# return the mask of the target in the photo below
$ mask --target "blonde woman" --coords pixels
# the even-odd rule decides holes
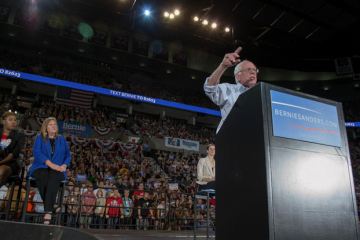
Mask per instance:
[[[33,164],[30,169],[30,175],[36,179],[36,184],[44,204],[44,209],[45,213],[44,220],[44,224],[49,224],[51,219],[51,213],[60,211],[60,207],[54,208],[56,197],[61,181],[66,179],[66,170],[69,165],[71,157],[69,149],[65,138],[58,135],[58,128],[56,118],[49,117],[43,123],[39,134],[36,138],[33,149],[33,153],[34,159]]]

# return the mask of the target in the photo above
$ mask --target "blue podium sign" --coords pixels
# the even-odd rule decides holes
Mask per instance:
[[[334,106],[307,99],[279,92],[271,90],[271,100],[272,112],[273,132],[274,136],[310,142],[333,146],[338,147],[342,147],[338,116],[337,113],[337,108]]]

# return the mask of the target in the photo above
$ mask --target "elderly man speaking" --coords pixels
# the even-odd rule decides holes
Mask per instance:
[[[242,49],[240,46],[235,52],[226,54],[223,60],[216,70],[212,74],[209,78],[207,78],[204,85],[204,89],[205,93],[215,104],[219,106],[221,110],[221,114],[222,118],[217,129],[217,133],[219,131],[223,123],[230,112],[238,97],[247,90],[252,87],[257,83],[257,74],[259,71],[253,63],[249,61],[245,60],[241,62],[239,54]],[[220,79],[226,68],[236,66],[234,70],[235,80],[236,84],[232,84],[224,83],[220,84]]]

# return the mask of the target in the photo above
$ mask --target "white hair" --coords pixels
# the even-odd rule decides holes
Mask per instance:
[[[234,77],[238,72],[239,76],[241,73],[240,71],[243,64],[247,62],[251,62],[247,60],[243,60],[245,61],[242,61],[237,65],[236,66],[234,69]],[[238,80],[235,76],[235,83],[238,83]]]

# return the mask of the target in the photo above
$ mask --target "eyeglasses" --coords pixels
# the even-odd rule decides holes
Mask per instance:
[[[250,68],[246,68],[239,71],[238,73],[242,71],[246,72],[250,72],[252,69],[255,73],[259,73],[259,69],[255,68],[252,68],[248,67]]]

